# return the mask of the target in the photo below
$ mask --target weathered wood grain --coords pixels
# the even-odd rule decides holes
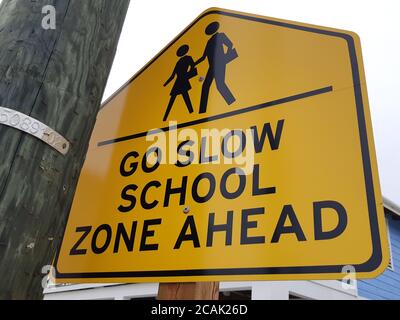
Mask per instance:
[[[186,283],[160,283],[157,299],[160,300],[219,300],[219,282],[188,282]]]
[[[57,131],[71,142],[71,149],[67,156],[63,156],[37,139],[11,128],[0,125],[0,299],[40,299],[42,295],[42,267],[51,263],[61,238],[89,141],[109,73],[128,6],[130,0],[38,0],[34,1],[20,0],[3,0],[0,10],[0,105],[12,108],[36,118]],[[55,30],[45,30],[41,27],[42,7],[48,4],[54,5],[57,13],[57,26]]]

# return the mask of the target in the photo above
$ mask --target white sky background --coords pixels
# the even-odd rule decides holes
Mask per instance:
[[[170,0],[132,0],[127,16],[116,56],[105,92],[104,98],[108,97],[142,67],[203,11],[210,7],[218,7],[296,21],[354,31],[360,36],[361,40],[374,133],[381,185],[383,195],[400,205],[400,104],[400,0],[338,0],[332,1],[310,0]]]

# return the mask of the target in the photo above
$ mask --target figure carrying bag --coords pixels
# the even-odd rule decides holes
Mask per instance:
[[[197,76],[198,72],[197,73],[197,68],[190,68],[192,69],[188,72],[187,73],[187,78],[189,79],[194,77]]]
[[[225,55],[226,63],[228,63],[237,58],[238,56],[238,54],[235,48],[230,48]]]

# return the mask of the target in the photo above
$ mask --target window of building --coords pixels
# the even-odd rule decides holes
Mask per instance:
[[[289,295],[289,300],[311,300],[313,299],[303,296],[290,292]]]
[[[251,300],[251,290],[241,290],[239,291],[228,291],[220,292],[219,295],[219,300]]]
[[[129,300],[142,301],[142,300],[145,301],[153,301],[157,300],[156,297],[157,296],[153,296],[149,297],[130,297]]]

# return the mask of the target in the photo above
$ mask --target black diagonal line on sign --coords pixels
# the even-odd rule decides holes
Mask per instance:
[[[120,142],[131,140],[149,135],[158,133],[161,131],[167,132],[173,130],[192,126],[231,117],[242,114],[286,103],[322,94],[327,93],[333,91],[333,86],[328,86],[322,88],[298,94],[263,103],[224,113],[191,121],[177,124],[176,126],[170,126],[134,134],[126,136],[108,140],[102,141],[98,143],[99,147]]]

